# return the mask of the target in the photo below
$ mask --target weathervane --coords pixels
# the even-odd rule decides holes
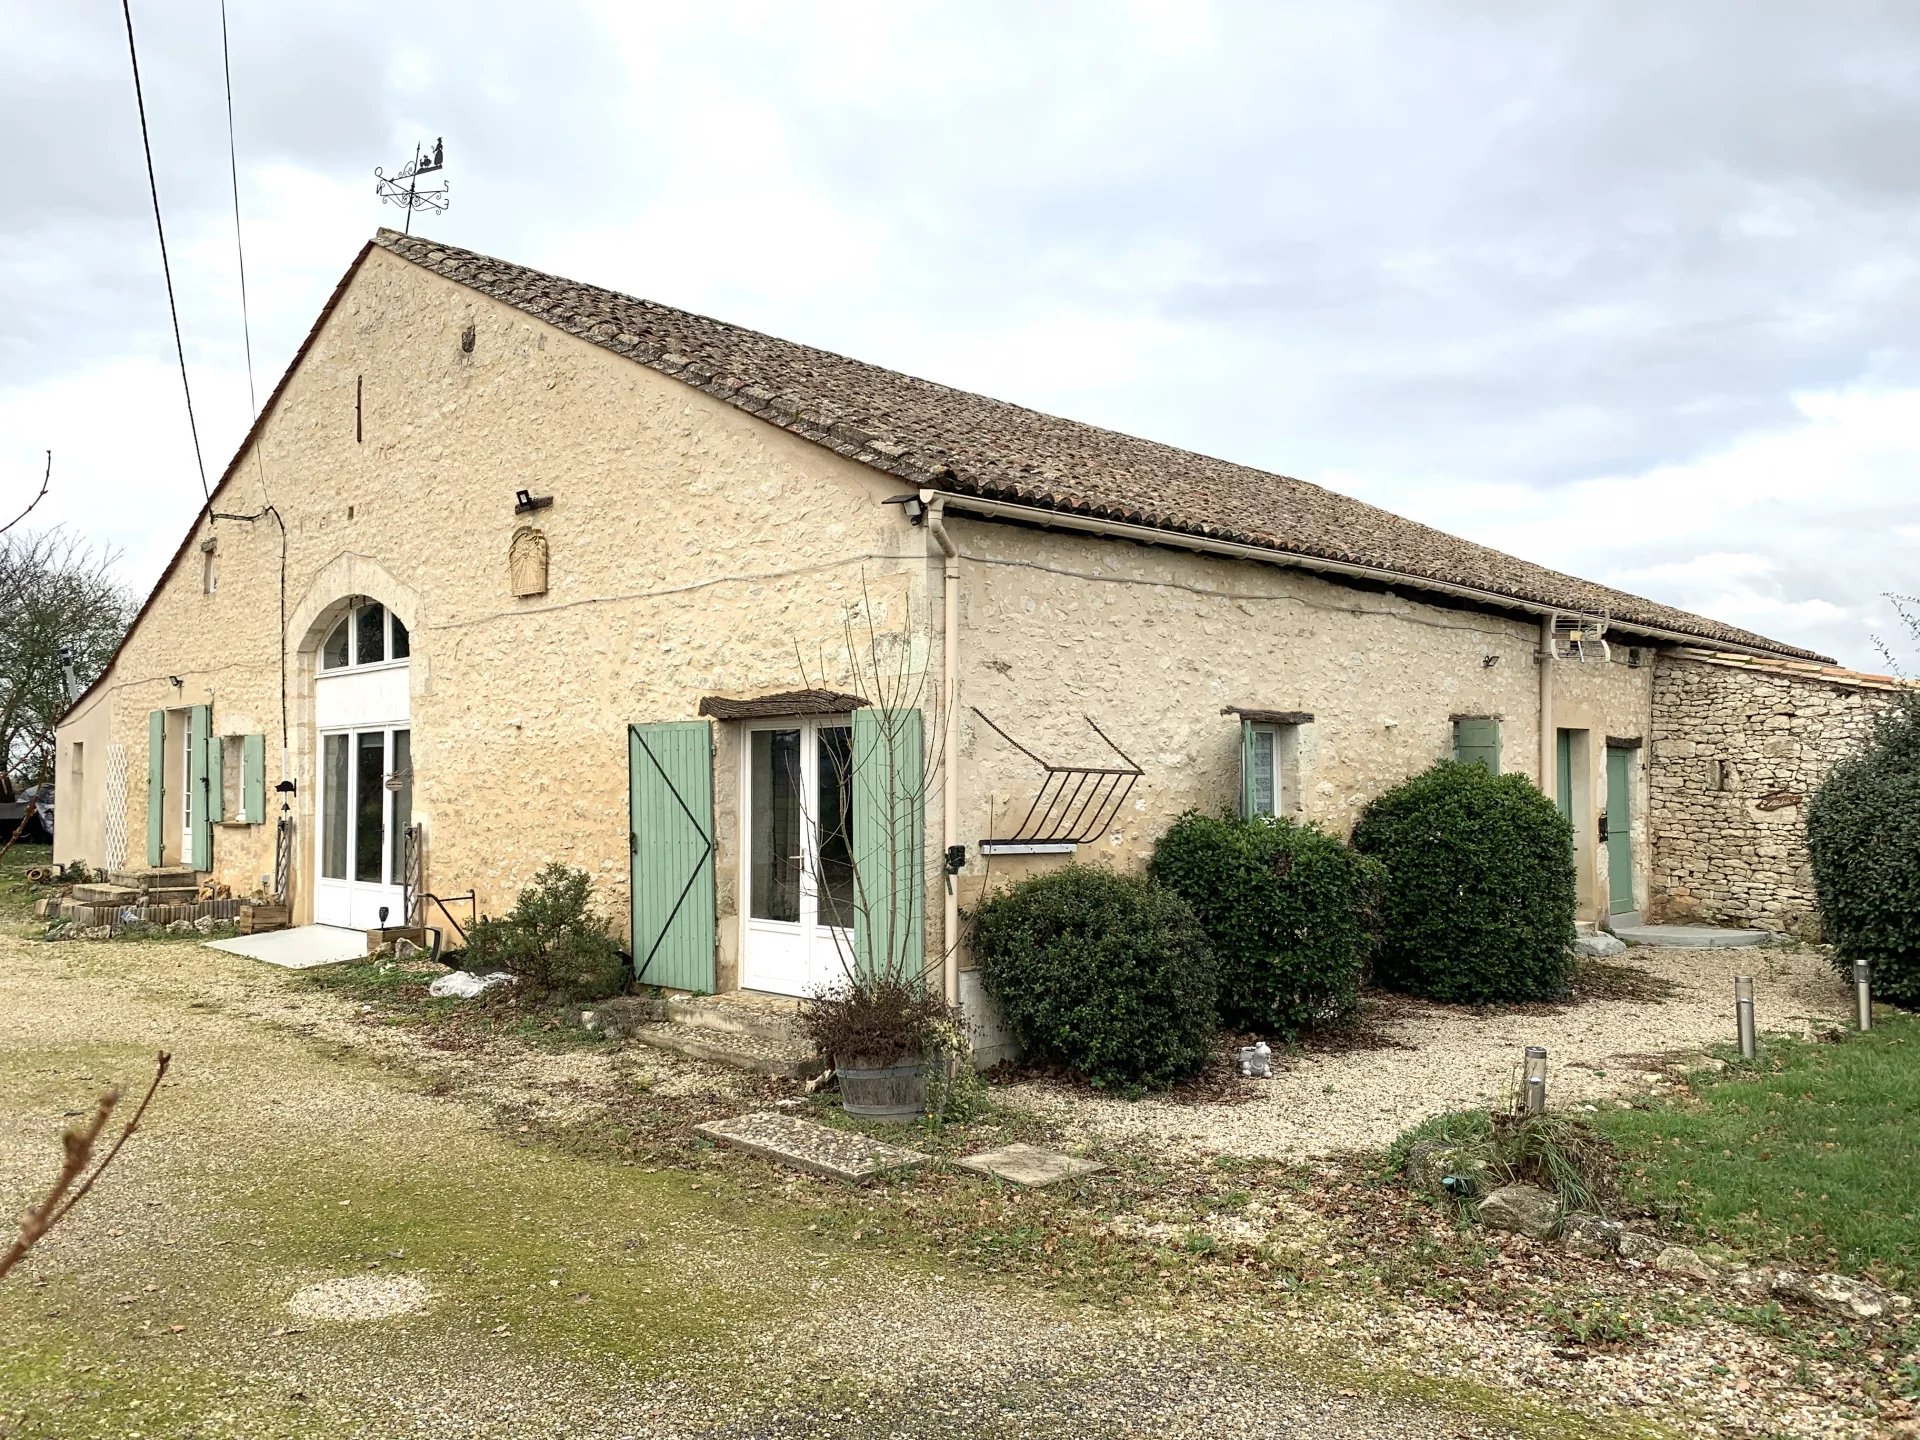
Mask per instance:
[[[423,190],[418,187],[419,177],[441,171],[444,161],[442,139],[437,138],[430,154],[417,144],[414,159],[401,167],[395,176],[387,177],[380,167],[375,167],[376,193],[383,201],[399,205],[407,214],[402,233],[410,233],[411,214],[424,209],[444,214],[448,207],[448,186],[444,181],[439,189]]]

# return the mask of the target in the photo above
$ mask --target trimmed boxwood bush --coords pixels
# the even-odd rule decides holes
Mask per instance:
[[[1572,828],[1553,803],[1522,775],[1495,776],[1480,764],[1446,761],[1376,798],[1353,832],[1353,847],[1385,865],[1381,944],[1375,963],[1375,979],[1388,988],[1449,1002],[1474,1004],[1542,1000],[1564,996],[1570,979],[1576,902]]]
[[[1213,1050],[1216,1031],[1214,962],[1204,934],[1185,901],[1148,879],[1085,865],[1073,865],[1024,880],[983,902],[972,921],[972,947],[985,987],[1029,1057],[1060,1062],[1098,1085],[1127,1091],[1162,1088],[1201,1069]]]
[[[1375,942],[1381,866],[1324,832],[1286,818],[1235,819],[1190,812],[1179,818],[1155,846],[1152,877],[1187,901],[1210,941],[1219,975],[1218,1010],[1229,1025],[1289,1040],[1306,1030],[1351,1019]]]
[[[1837,967],[1846,975],[1856,959],[1871,964],[1875,997],[1904,1008],[1920,1009],[1920,701],[1904,696],[1880,723],[1862,752],[1837,764],[1815,794],[1807,816],[1808,840],[1822,925]]]

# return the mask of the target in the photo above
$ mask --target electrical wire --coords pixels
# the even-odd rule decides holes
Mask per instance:
[[[194,412],[175,295],[165,237],[139,69],[129,0],[122,0],[134,86],[151,197],[178,359],[191,435],[204,498],[210,501],[211,490],[208,481]]]
[[[229,158],[244,342],[251,417],[257,420],[258,412],[252,352],[240,204],[237,176],[237,156],[226,4],[223,0],[220,7],[222,42],[223,74],[225,86],[227,122],[229,135]]]

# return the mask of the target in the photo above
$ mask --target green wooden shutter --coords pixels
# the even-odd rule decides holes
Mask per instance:
[[[1240,815],[1242,819],[1252,819],[1256,813],[1256,800],[1254,789],[1255,756],[1254,751],[1254,724],[1244,719],[1241,724],[1240,743]]]
[[[861,974],[886,978],[919,979],[925,972],[925,774],[922,712],[913,708],[883,709],[868,707],[852,712],[853,850],[855,873],[854,953]]]
[[[188,782],[193,795],[190,866],[196,871],[206,872],[212,869],[212,835],[208,786],[207,750],[211,729],[210,706],[192,706],[189,717],[188,749],[189,769]]]
[[[147,800],[147,864],[156,867],[162,864],[164,851],[165,733],[166,711],[154,710],[149,713],[149,770]]]
[[[244,736],[242,743],[242,822],[252,825],[264,823],[266,812],[264,777],[264,735],[255,734]]]
[[[208,820],[213,823],[223,822],[226,818],[224,812],[224,749],[222,737],[209,735],[204,743],[204,766],[206,781]]]
[[[631,888],[631,945],[637,982],[705,994],[714,990],[716,916],[713,841],[712,735],[709,721],[629,725]]]
[[[1454,758],[1465,763],[1480,763],[1497,776],[1500,772],[1501,739],[1499,719],[1488,718],[1464,718],[1454,721]]]

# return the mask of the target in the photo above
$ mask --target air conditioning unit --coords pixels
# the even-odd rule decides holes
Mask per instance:
[[[1611,659],[1611,649],[1605,638],[1610,618],[1605,614],[1562,613],[1554,615],[1552,635],[1552,656],[1555,660],[1580,662],[1591,661],[1605,662]]]

